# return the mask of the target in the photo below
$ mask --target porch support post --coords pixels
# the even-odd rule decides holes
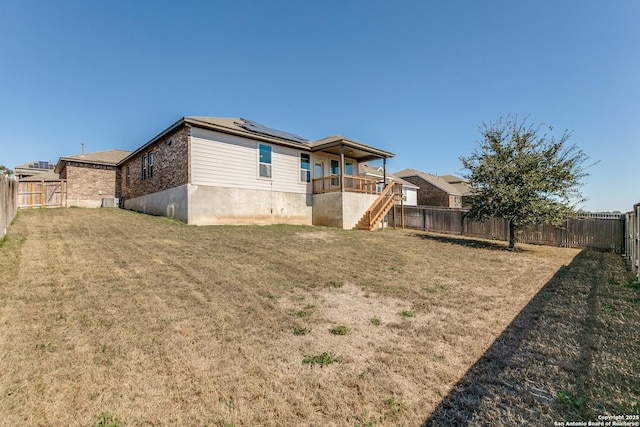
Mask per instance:
[[[344,150],[344,145],[341,144],[340,147],[340,191],[344,193],[344,169],[345,165]]]
[[[385,188],[387,184],[386,183],[386,177],[387,179],[386,172],[386,157],[383,157],[383,188]]]

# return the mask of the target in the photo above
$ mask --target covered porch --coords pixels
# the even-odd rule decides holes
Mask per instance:
[[[384,188],[384,180],[380,184],[376,179],[357,175],[359,163],[382,159],[384,175],[386,179],[386,160],[395,154],[339,136],[334,136],[311,143],[311,150],[316,158],[323,158],[330,162],[329,168],[323,168],[320,163],[314,162],[314,172],[312,181],[313,205],[313,224],[349,229],[354,228],[375,202]]]

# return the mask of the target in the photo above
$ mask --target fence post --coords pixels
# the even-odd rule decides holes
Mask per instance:
[[[561,226],[556,226],[556,236],[557,246],[560,247],[564,247],[564,243],[563,245],[564,240],[563,231],[563,227]],[[568,225],[568,221],[565,221],[564,225],[566,229]]]
[[[423,225],[423,231],[426,231],[426,209],[422,209]]]

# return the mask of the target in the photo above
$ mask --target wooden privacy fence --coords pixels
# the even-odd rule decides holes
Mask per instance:
[[[4,174],[0,174],[0,240],[4,237],[8,228],[16,214],[18,207],[18,182],[5,176]]]
[[[540,244],[564,247],[597,249],[614,251],[618,253],[625,253],[624,233],[625,225],[625,214],[607,214],[600,216],[589,213],[582,214],[577,218],[568,219],[561,227],[545,224],[534,225],[523,228],[519,233],[518,241],[525,243]],[[507,241],[509,237],[508,224],[506,220],[494,218],[488,219],[482,222],[470,220],[464,217],[466,210],[434,207],[405,207],[405,227],[415,229],[483,238]]]
[[[632,211],[626,214],[625,223],[625,254],[634,274],[635,274],[637,280],[640,266],[640,202],[634,206]]]
[[[19,182],[19,208],[32,207],[59,207],[66,206],[66,180],[56,180],[54,181],[23,181]]]

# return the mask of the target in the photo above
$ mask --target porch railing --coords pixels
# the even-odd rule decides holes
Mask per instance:
[[[397,202],[402,202],[403,193],[402,184],[393,181],[388,184],[358,223],[356,227],[360,229],[364,229],[373,230],[384,218],[384,217]]]
[[[347,175],[343,175],[344,185],[344,191],[368,194],[377,194],[377,183],[375,179],[363,177]],[[341,178],[338,174],[325,177],[312,179],[313,189],[313,193],[316,194],[341,191],[340,180]]]

